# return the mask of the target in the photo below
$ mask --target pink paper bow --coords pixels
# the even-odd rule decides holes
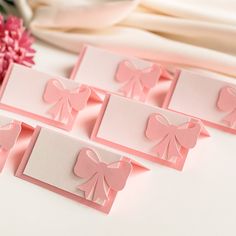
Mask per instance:
[[[56,103],[53,107],[49,109],[48,113],[52,115],[53,119],[57,119],[57,116],[60,121],[68,120],[72,120],[72,115],[71,113],[73,108],[77,112],[78,111],[85,107],[87,103],[87,101],[90,95],[90,89],[87,87],[82,87],[71,90],[67,89],[65,89],[63,85],[60,81],[55,79],[50,79],[52,80],[49,80],[46,86],[43,97],[44,101],[48,103]]]
[[[14,122],[9,124],[1,126],[0,129],[0,145],[1,149],[8,151],[13,147],[19,134],[21,130],[21,125],[18,123]]]
[[[150,115],[145,133],[147,138],[151,140],[159,140],[159,142],[155,147],[154,145],[153,151],[157,153],[159,157],[169,160],[173,158],[181,158],[183,157],[180,152],[180,148],[183,147],[187,149],[193,148],[196,144],[199,134],[200,136],[201,126],[199,123],[186,123],[180,126],[171,125],[165,117],[159,114]]]
[[[118,82],[125,83],[123,87],[121,87],[120,91],[123,92],[126,97],[130,97],[133,98],[137,97],[141,99],[142,100],[144,100],[146,93],[153,87],[154,87],[157,81],[161,74],[161,68],[154,64],[151,67],[143,69],[138,69],[129,61],[126,60],[119,63],[118,68],[116,72],[115,78]]]
[[[77,159],[76,163],[74,167],[74,171],[75,175],[81,178],[87,179],[87,181],[77,187],[85,193],[85,198],[87,199],[91,196],[92,200],[95,201],[99,199],[103,201],[108,199],[108,192],[110,188],[116,191],[120,191],[124,188],[126,181],[131,171],[132,166],[129,162],[125,161],[119,161],[108,164],[100,161],[98,155],[91,149],[87,148],[83,148],[80,152]]]
[[[221,110],[225,112],[230,112],[229,114],[224,117],[223,121],[227,122],[229,125],[229,126],[233,127],[236,123],[236,89],[232,87],[225,87],[220,90],[218,99],[217,103],[217,107]]]

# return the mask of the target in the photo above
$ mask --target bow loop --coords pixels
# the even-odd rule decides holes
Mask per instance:
[[[116,73],[115,77],[118,82],[126,82],[133,78],[133,77],[135,74],[135,68],[132,63],[126,60],[119,63]]]
[[[166,137],[169,132],[168,128],[169,124],[166,118],[163,116],[159,114],[151,114],[149,117],[148,122],[145,133],[146,133],[146,136],[151,140],[158,140],[163,138]]]
[[[56,119],[56,118],[61,121],[70,120],[72,119],[72,113],[71,115],[72,110],[78,111],[85,107],[87,103],[87,101],[90,95],[90,89],[87,87],[82,87],[71,90],[67,89],[66,90],[64,86],[59,80],[53,79],[49,80],[46,86],[43,96],[44,101],[47,103],[56,103],[49,109],[48,113],[51,114],[54,119]]]
[[[21,131],[21,125],[18,123],[14,122],[0,127],[0,145],[2,149],[7,151],[11,149],[14,145]]]
[[[99,160],[97,154],[92,150],[88,148],[83,148],[80,152],[76,163],[74,167],[74,171],[77,176],[82,178],[87,179],[91,178],[97,171],[97,166],[99,162]]]
[[[135,97],[143,98],[145,95],[145,93],[153,87],[154,87],[157,81],[161,74],[161,68],[154,64],[150,67],[142,69],[138,69],[129,61],[126,60],[119,63],[116,73],[115,78],[117,82],[124,83],[120,90],[122,92],[128,97],[134,98]]]
[[[180,126],[171,125],[165,117],[160,114],[150,114],[145,132],[147,138],[151,140],[159,140],[158,144],[154,146],[153,151],[161,158],[169,160],[173,158],[180,158],[183,156],[180,152],[180,148],[183,147],[187,149],[193,148],[195,146],[201,130],[201,125],[198,123],[187,123]]]
[[[231,112],[225,116],[223,120],[227,123],[232,127],[235,125],[236,121],[236,88],[228,87],[229,86],[222,88],[219,93],[219,96],[217,102],[217,107],[222,111],[227,112]]]
[[[107,199],[109,190],[112,189],[116,191],[119,191],[123,189],[132,167],[130,163],[125,161],[119,161],[108,164],[104,163],[99,160],[98,154],[91,149],[87,148],[83,148],[80,152],[77,159],[76,163],[74,167],[74,171],[75,175],[86,180],[84,183],[78,186],[78,189],[84,191],[85,197],[87,200],[90,196],[93,201],[95,201],[99,199],[103,201]]]
[[[87,102],[91,93],[90,89],[86,86],[81,86],[81,87],[75,90],[70,92],[69,100],[71,107],[77,111],[82,110],[87,104]]]
[[[145,88],[151,89],[151,88],[155,86],[158,77],[159,79],[160,75],[161,77],[162,69],[155,64],[154,63],[151,67],[143,69],[140,74],[140,78],[141,82]]]
[[[45,91],[43,95],[43,98],[45,102],[50,103],[54,103],[61,99],[62,95],[63,92],[65,88],[64,88],[63,84],[61,84],[58,80],[52,79],[53,80],[49,80],[46,86]]]
[[[201,125],[198,123],[191,123],[193,124],[188,124],[188,128],[183,128],[179,127],[176,131],[176,138],[179,144],[185,148],[189,149],[194,147],[195,146],[197,142],[197,138],[199,137],[201,130]]]
[[[114,163],[113,163],[109,165],[108,166],[105,171],[105,179],[108,185],[111,186],[113,190],[118,191],[122,190],[124,187],[127,179],[131,171],[132,166],[131,165],[129,162],[125,161],[121,161]]]

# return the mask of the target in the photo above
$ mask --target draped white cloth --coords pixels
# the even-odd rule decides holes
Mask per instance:
[[[146,59],[179,65],[185,67],[195,67],[234,76],[236,77],[236,44],[235,40],[236,36],[236,0],[114,0],[15,0],[22,16],[34,35],[43,40],[60,47],[73,52],[79,52],[83,44],[85,43],[126,52]]]

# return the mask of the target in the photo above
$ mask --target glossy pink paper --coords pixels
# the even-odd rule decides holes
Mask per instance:
[[[121,160],[109,163],[109,164],[101,161],[98,154],[93,149],[89,148],[82,148],[79,153],[76,163],[74,167],[74,173],[79,177],[86,179],[87,181],[76,187],[84,192],[86,200],[92,194],[92,200],[95,201],[98,199],[104,201],[108,199],[108,193],[110,189],[117,191],[119,191],[123,189],[132,169],[132,165],[129,162]]]
[[[10,152],[14,146],[21,131],[21,123],[12,119],[1,115],[0,118],[0,171],[1,171],[5,164],[7,158]]]
[[[235,79],[221,75],[212,74],[208,75],[201,75],[194,72],[187,71],[183,70],[177,79],[173,80],[171,87],[166,97],[163,107],[168,109],[174,111],[194,117],[202,120],[206,124],[213,127],[217,128],[230,133],[236,134],[236,127],[235,123],[236,115],[236,97],[235,93],[236,89],[236,84]]]
[[[147,127],[145,131],[146,137],[151,140],[158,140],[159,142],[153,148],[153,152],[162,158],[166,156],[166,160],[169,160],[173,158],[183,158],[183,157],[178,148],[178,145],[184,148],[189,149],[195,147],[201,130],[201,125],[198,123],[194,123],[192,122],[190,127],[190,122],[188,122],[178,126],[170,124],[168,120],[164,116],[159,113],[154,113],[150,115],[148,120]]]
[[[117,154],[95,146],[92,144],[73,137],[62,131],[56,131],[49,129],[37,127],[35,130],[30,143],[16,172],[16,176],[37,185],[41,186],[86,205],[106,213],[109,213],[115,199],[117,192],[123,189],[130,172],[138,166],[145,171],[147,169],[130,159]],[[92,179],[89,178],[93,175]]]
[[[227,113],[227,114],[223,119],[224,122],[229,126],[233,128],[235,127],[236,129],[236,85],[235,88],[227,86],[225,87],[224,87],[220,90],[219,95],[217,102],[217,107],[223,112]]]
[[[90,89],[84,86],[80,86],[77,82],[51,75],[13,63],[10,67],[4,80],[0,92],[0,108],[26,116],[63,129],[70,130],[72,127],[78,111],[84,107],[90,94]],[[54,106],[54,110],[52,112],[52,106]],[[74,104],[78,102],[78,104]]]
[[[180,170],[182,169],[189,149],[194,147],[200,134],[200,131],[205,132],[201,122],[196,119],[160,108],[151,106],[116,95],[107,95],[107,96],[93,130],[91,137],[92,139],[98,142],[146,159]],[[154,148],[157,144],[158,144],[158,150]],[[161,117],[161,121],[158,119]]]
[[[118,94],[138,100],[145,101],[150,90],[156,86],[160,77],[171,78],[177,76],[178,71],[173,75],[166,70],[164,66],[136,58],[127,56],[119,53],[91,46],[85,46],[81,53],[78,61],[73,70],[71,77],[74,80],[91,87],[92,89],[92,98],[96,100],[103,100],[105,93],[111,93]]]

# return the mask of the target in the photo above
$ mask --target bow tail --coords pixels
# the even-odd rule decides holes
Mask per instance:
[[[182,154],[181,154],[177,145],[177,143],[175,138],[174,136],[170,138],[170,141],[168,146],[167,157],[168,160],[172,160],[177,158],[182,157]]]
[[[62,103],[62,105],[60,113],[60,120],[62,121],[67,120],[71,120],[72,118],[71,111],[71,107],[70,107],[68,99],[64,99]]]
[[[224,117],[223,121],[230,125],[232,127],[235,125],[236,121],[236,109],[235,107],[234,111]]]
[[[134,84],[134,80],[132,79],[130,79],[126,84],[119,89],[119,91],[120,91],[127,97],[132,96],[132,92]]]
[[[163,158],[164,158],[165,153],[168,146],[169,140],[169,138],[170,140],[169,135],[168,135],[164,137],[158,144],[154,146],[153,151],[154,152],[156,153],[158,157]]]
[[[51,107],[47,112],[49,114],[54,118],[52,119],[56,119],[60,113],[62,108],[63,102],[62,104],[62,100],[59,100],[56,104]]]
[[[106,189],[104,178],[104,176],[99,176],[98,179],[97,183],[95,187],[94,195],[93,196],[93,200],[95,201],[99,199],[102,201],[104,201],[108,199],[108,193],[109,189],[110,188]]]
[[[143,91],[143,87],[139,79],[136,79],[136,81],[134,81],[132,89],[132,92],[131,96],[132,98],[136,97],[143,98],[145,96]]]
[[[95,187],[98,181],[98,176],[97,174],[95,175],[86,182],[82,184],[77,187],[78,189],[84,192],[85,196],[86,199],[90,198],[89,197],[95,189]]]

